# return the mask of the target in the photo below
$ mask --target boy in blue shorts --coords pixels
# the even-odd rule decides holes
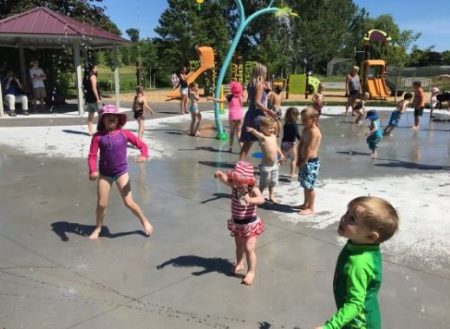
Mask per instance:
[[[405,93],[404,98],[403,100],[397,103],[396,108],[392,113],[389,122],[388,126],[386,126],[383,132],[383,136],[392,136],[391,132],[396,126],[397,128],[401,115],[405,112],[406,112],[407,107],[410,105],[413,98],[413,95],[410,93]]]
[[[366,119],[370,120],[370,125],[369,129],[370,129],[368,133],[366,133],[367,138],[366,140],[369,148],[371,152],[371,158],[375,159],[379,158],[378,157],[377,149],[379,144],[382,139],[383,134],[382,133],[381,126],[378,113],[374,110],[369,110],[366,115]]]
[[[397,212],[390,203],[383,199],[375,197],[364,196],[353,199],[348,205],[346,213],[342,216],[338,229],[338,234],[349,239],[339,255],[335,270],[333,285],[335,300],[338,310],[326,323],[316,329],[360,328],[381,329],[381,320],[378,299],[378,294],[382,280],[382,259],[379,245],[393,236],[398,229],[399,218]]]
[[[300,207],[299,215],[309,215],[314,214],[315,194],[314,188],[316,180],[319,174],[320,164],[318,156],[321,139],[321,132],[317,123],[318,121],[319,113],[312,107],[307,107],[301,111],[301,119],[304,127],[301,135],[301,139],[298,148],[298,153],[299,181],[304,190],[304,202]]]

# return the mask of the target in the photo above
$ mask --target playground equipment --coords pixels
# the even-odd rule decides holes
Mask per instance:
[[[390,94],[387,87],[385,77],[385,73],[386,65],[384,60],[365,60],[364,65],[365,89],[370,95],[370,99],[386,99]]]
[[[311,75],[307,77],[306,74],[290,74],[288,81],[288,89],[290,94],[312,94],[317,92],[320,81],[317,77],[311,76]]]
[[[385,45],[391,40],[391,37],[387,35],[387,33],[381,30],[373,29],[366,33],[363,40],[365,45],[364,54],[364,60],[362,64],[363,72],[363,77],[362,84],[363,90],[370,94],[370,99],[385,99],[391,94],[388,90],[385,77],[386,67],[385,61],[380,59],[369,59],[371,43],[376,42]]]
[[[213,48],[206,46],[195,47],[199,57],[200,63],[199,67],[195,70],[190,72],[187,76],[187,81],[188,85],[196,81],[197,78],[206,71],[209,70],[214,69],[215,65],[215,61],[214,52]],[[180,90],[177,88],[170,92],[167,96],[169,100],[176,99],[180,98]]]

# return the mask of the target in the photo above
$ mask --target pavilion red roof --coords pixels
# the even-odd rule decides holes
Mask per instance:
[[[107,40],[120,43],[128,43],[129,41],[117,35],[86,23],[81,22],[70,17],[58,13],[44,7],[38,7],[28,11],[8,17],[0,21],[0,33],[12,35],[36,35],[78,37],[82,37]]]

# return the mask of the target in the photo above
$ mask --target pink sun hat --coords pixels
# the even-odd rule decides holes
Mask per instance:
[[[231,94],[234,96],[241,96],[243,93],[243,89],[242,85],[238,82],[234,81],[231,81],[229,85],[230,87]]]
[[[254,174],[254,169],[252,164],[248,162],[244,161],[238,161],[235,167],[232,171],[228,171],[227,174],[228,179],[233,185],[238,186],[242,186],[244,185],[251,186],[255,185],[256,181]]]
[[[117,126],[122,127],[126,124],[127,120],[127,115],[124,113],[120,113],[118,108],[115,105],[109,104],[102,107],[99,112],[100,116],[99,121],[99,123],[102,122],[103,116],[107,114],[110,114],[117,115],[119,121]]]

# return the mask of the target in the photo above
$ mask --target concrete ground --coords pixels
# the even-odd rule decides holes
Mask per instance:
[[[401,218],[400,232],[382,247],[384,255],[384,279],[380,294],[383,328],[448,328],[450,303],[450,174],[449,122],[429,122],[425,114],[420,131],[411,130],[412,116],[409,111],[391,137],[386,137],[381,144],[379,160],[370,160],[364,136],[368,127],[351,125],[342,115],[343,107],[325,108],[321,128],[324,137],[320,155],[322,166],[317,188],[317,215],[304,217],[297,215],[292,206],[301,203],[302,190],[286,176],[288,168],[284,165],[277,193],[282,204],[276,206],[266,204],[258,210],[267,228],[257,244],[257,277],[253,286],[242,286],[239,279],[228,274],[234,255],[234,243],[224,224],[230,213],[229,189],[213,179],[213,171],[231,169],[238,155],[222,152],[228,145],[215,139],[211,113],[205,112],[203,138],[191,138],[186,133],[190,117],[177,115],[178,103],[157,103],[153,106],[159,113],[158,118],[146,121],[145,141],[149,144],[151,160],[141,165],[131,162],[138,150],[130,148],[130,175],[134,197],[154,225],[155,233],[146,239],[138,222],[123,205],[115,188],[112,192],[102,236],[96,241],[87,240],[95,221],[96,185],[88,180],[86,157],[90,141],[86,133],[86,120],[71,113],[1,119],[0,160],[0,211],[0,328],[109,328],[313,328],[328,319],[335,310],[332,288],[333,271],[337,256],[345,241],[336,235],[337,223],[351,198],[362,195],[375,195],[389,199],[399,211]],[[136,124],[130,116],[126,128],[136,132]],[[390,113],[381,111],[382,122],[386,121]],[[259,159],[251,158],[255,166]]]

